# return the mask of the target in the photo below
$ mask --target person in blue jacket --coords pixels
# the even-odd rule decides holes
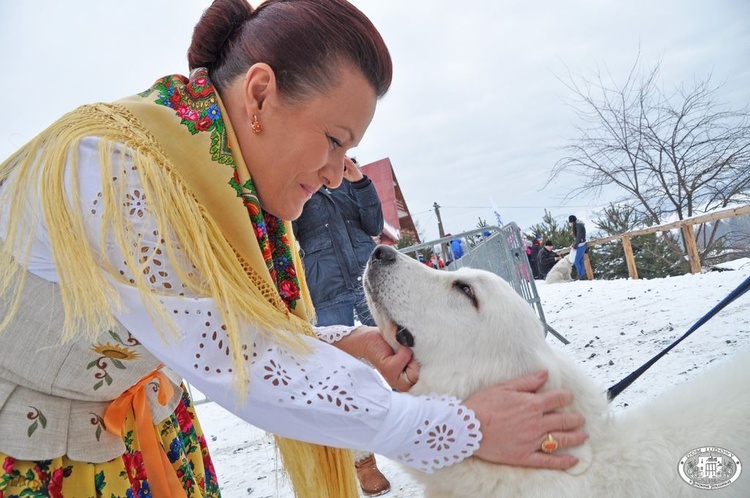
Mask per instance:
[[[294,233],[300,245],[307,280],[317,317],[317,325],[355,325],[355,316],[363,325],[376,326],[367,305],[362,285],[362,274],[368,259],[376,244],[373,238],[380,235],[385,225],[380,200],[374,185],[370,179],[362,173],[355,159],[346,157],[344,163],[344,180],[336,190],[323,186],[307,201],[299,218],[293,222]],[[355,452],[355,464],[361,488],[366,495],[377,496],[390,490],[390,483],[377,468],[374,455],[367,452]]]
[[[578,280],[587,280],[584,257],[587,248],[586,239],[586,231],[584,223],[577,219],[576,215],[570,215],[568,221],[572,231],[573,242],[570,247],[572,251],[575,251],[575,259],[574,264],[578,274]]]
[[[292,225],[301,249],[307,281],[315,308],[318,326],[335,325],[354,325],[355,311],[360,322],[365,325],[375,325],[367,306],[362,287],[362,274],[368,259],[376,244],[373,238],[380,235],[385,225],[380,200],[374,185],[370,179],[364,175],[354,160],[346,158],[344,179],[340,187],[333,189],[322,186],[304,206],[302,214]]]

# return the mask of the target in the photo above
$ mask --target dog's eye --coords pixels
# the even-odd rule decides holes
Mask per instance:
[[[478,302],[473,289],[470,285],[460,280],[458,280],[453,282],[453,287],[458,290],[467,297],[471,300],[472,304],[475,308],[478,308]]]

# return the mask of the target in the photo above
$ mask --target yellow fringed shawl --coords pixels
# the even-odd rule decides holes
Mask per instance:
[[[31,197],[40,196],[59,279],[65,314],[62,342],[87,334],[93,337],[116,322],[112,312],[120,304],[87,241],[84,221],[79,209],[77,174],[67,175],[74,180],[69,199],[65,187],[65,164],[76,167],[78,142],[88,136],[100,137],[100,161],[103,179],[125,164],[112,164],[124,145],[140,177],[148,209],[164,239],[168,258],[174,258],[173,249],[180,246],[203,278],[199,281],[187,275],[178,275],[195,293],[213,297],[226,325],[240,397],[245,397],[250,377],[243,356],[240,323],[253,323],[259,331],[285,346],[305,351],[298,334],[314,335],[309,322],[313,309],[302,271],[297,273],[300,294],[280,296],[274,266],[268,263],[268,247],[262,250],[247,209],[257,199],[233,131],[205,69],[195,70],[189,79],[179,76],[167,76],[141,94],[114,103],[83,106],[61,118],[0,165],[0,184],[13,176],[13,188],[4,188],[4,205],[10,206],[8,238],[0,243],[0,295],[13,296],[9,313],[0,323],[0,331],[9,324],[17,307],[25,273],[23,269],[39,220],[22,218],[22,206]],[[277,437],[277,443],[297,496],[306,498],[359,496],[350,452]],[[129,268],[141,268],[149,265],[154,255],[134,254],[136,235],[123,212],[124,186],[112,182],[102,185],[102,226],[110,227]],[[174,334],[174,323],[159,303],[159,295],[150,290],[147,275],[135,270],[135,285],[153,320]],[[294,267],[302,269],[289,221],[282,224]],[[112,277],[121,278],[114,269],[109,268]]]

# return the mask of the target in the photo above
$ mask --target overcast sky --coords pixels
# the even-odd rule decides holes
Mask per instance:
[[[497,206],[505,222],[514,221],[524,228],[541,221],[545,207],[562,222],[572,213],[585,220],[610,199],[577,199],[562,203],[575,178],[562,178],[542,190],[553,164],[562,156],[559,147],[575,136],[576,118],[568,102],[572,95],[558,79],[570,73],[590,78],[598,68],[605,69],[620,82],[638,57],[647,68],[662,59],[662,86],[671,87],[713,74],[713,82],[725,84],[720,97],[735,108],[747,105],[750,86],[750,2],[739,0],[547,0],[532,2],[502,0],[352,0],[374,21],[389,47],[395,63],[392,91],[380,102],[375,118],[360,146],[351,152],[365,163],[389,156],[411,212],[427,239],[437,237],[437,223],[432,204],[439,203],[445,231],[455,233],[475,228],[479,217],[493,223],[492,202]],[[210,0],[0,0],[0,49],[5,75],[2,84],[4,118],[0,120],[0,158],[4,158],[65,112],[83,103],[112,100],[144,90],[160,75],[187,72],[186,52],[192,29]]]

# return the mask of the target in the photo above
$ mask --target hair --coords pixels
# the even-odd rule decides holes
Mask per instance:
[[[215,0],[204,12],[195,28],[188,54],[189,68],[206,67],[213,82],[220,92],[257,62],[267,63],[274,71],[280,92],[290,101],[299,100],[329,89],[334,85],[342,64],[349,64],[360,71],[371,84],[377,96],[382,97],[389,89],[392,77],[392,61],[388,50],[381,36],[369,19],[347,0],[265,0],[256,10],[245,0]]]
[[[551,240],[547,240],[546,242],[545,240],[544,246],[553,246],[553,244]]]

